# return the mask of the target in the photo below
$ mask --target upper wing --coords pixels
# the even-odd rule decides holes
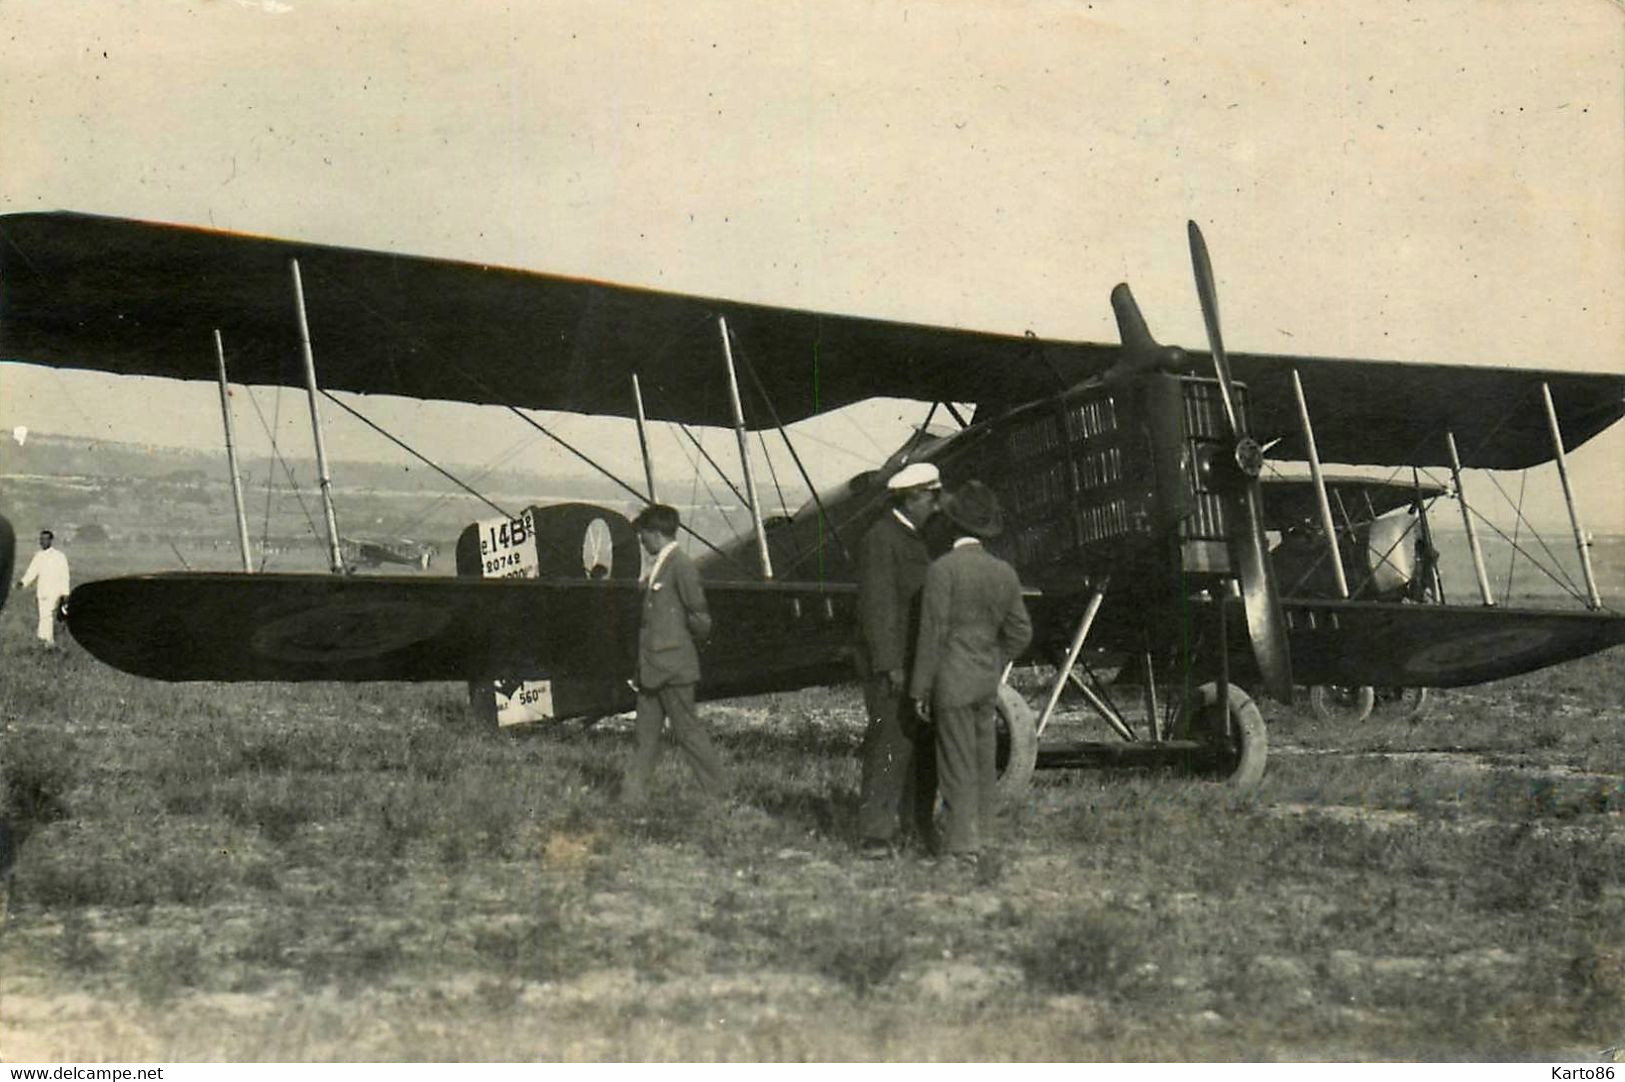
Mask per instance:
[[[1018,404],[1105,372],[1118,359],[1119,347],[910,324],[676,294],[485,266],[69,213],[0,215],[0,359],[185,379],[215,379],[212,331],[222,332],[232,379],[248,384],[297,386],[303,381],[289,260],[298,258],[321,384],[329,389],[632,416],[631,375],[639,373],[651,417],[702,424],[731,424],[716,317],[723,315],[785,424],[873,396]],[[1464,465],[1500,468],[1534,465],[1552,456],[1539,389],[1548,384],[1570,449],[1625,415],[1625,376],[1233,353],[1234,374],[1252,387],[1252,429],[1262,442],[1279,438],[1274,457],[1303,458],[1288,373],[1300,370],[1323,459],[1347,463],[1444,465],[1444,429],[1454,430]]]
[[[466,263],[275,240],[207,230],[65,213],[0,216],[0,357],[33,363],[186,379],[215,379],[213,329],[221,329],[231,379],[246,384],[303,386],[290,259],[298,258],[319,382],[328,389],[633,417],[632,374],[638,372],[650,417],[701,424],[732,424],[717,316],[724,316],[785,423],[878,395],[973,402],[1010,393],[1035,397],[1057,387],[1043,354],[1084,375],[1109,367],[1115,348],[1044,343],[1028,338],[921,326],[718,300]]]
[[[1250,387],[1251,433],[1262,442],[1279,439],[1269,457],[1298,460],[1307,458],[1290,381],[1294,368],[1299,372],[1319,454],[1326,461],[1354,464],[1444,466],[1450,462],[1445,440],[1446,430],[1454,433],[1463,466],[1520,470],[1555,457],[1540,387],[1549,387],[1567,451],[1572,450],[1625,415],[1625,375],[1498,367],[1427,364],[1230,353],[1234,373]]]

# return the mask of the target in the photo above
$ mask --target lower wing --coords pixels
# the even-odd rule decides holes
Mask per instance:
[[[111,579],[81,585],[68,598],[67,623],[76,640],[101,661],[139,676],[172,681],[455,681],[491,678],[556,678],[621,683],[633,673],[640,608],[640,586],[627,580],[220,574],[179,572]],[[718,631],[702,654],[705,693],[714,696],[786,689],[849,676],[853,589],[849,586],[787,583],[737,583],[705,586]]]
[[[1625,616],[1607,611],[1570,611],[1366,602],[1289,600],[1285,603],[1294,680],[1299,684],[1453,687],[1464,686],[1517,675],[1589,655],[1625,642]]]

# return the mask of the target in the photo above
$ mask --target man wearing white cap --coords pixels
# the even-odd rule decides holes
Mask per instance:
[[[863,537],[858,560],[859,632],[855,659],[863,682],[868,724],[862,749],[862,784],[859,824],[860,845],[866,855],[881,858],[894,852],[904,830],[916,833],[927,845],[931,844],[932,803],[935,795],[933,743],[929,731],[924,732],[904,693],[916,641],[919,599],[931,558],[922,530],[935,509],[941,483],[937,466],[915,462],[896,472],[887,483],[889,507]]]

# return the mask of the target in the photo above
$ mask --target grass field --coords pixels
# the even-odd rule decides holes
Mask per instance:
[[[1591,1059],[1625,1039],[1625,754],[1621,736],[1625,651],[1500,684],[1442,694],[1422,722],[1383,717],[1343,730],[1282,707],[1268,713],[1272,754],[1264,785],[1249,795],[1178,776],[1052,772],[999,817],[1002,866],[969,876],[904,858],[866,862],[853,853],[860,711],[855,689],[818,690],[709,707],[737,778],[738,800],[722,811],[701,805],[680,763],[668,756],[655,788],[656,815],[634,818],[613,803],[630,736],[624,723],[507,737],[472,730],[460,686],[160,685],[103,668],[73,645],[53,657],[30,648],[31,594],[0,613],[0,749],[8,814],[22,830],[0,942],[0,1055],[9,1060],[1011,1059]]]

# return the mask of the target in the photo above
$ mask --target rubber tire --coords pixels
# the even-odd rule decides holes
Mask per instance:
[[[1375,693],[1371,685],[1358,688],[1353,709],[1332,701],[1332,688],[1316,685],[1309,690],[1309,704],[1316,718],[1326,722],[1358,724],[1370,718],[1375,705]]]
[[[998,765],[995,793],[1001,800],[1022,794],[1029,788],[1036,765],[1038,742],[1036,730],[1036,713],[1021,694],[1007,684],[1001,684],[998,689],[995,720],[1001,761]]]
[[[1258,707],[1246,692],[1232,683],[1229,688],[1230,715],[1233,721],[1230,751],[1214,772],[1226,785],[1241,789],[1252,789],[1261,782],[1265,772],[1268,749],[1266,728]],[[1177,733],[1187,738],[1204,739],[1216,742],[1222,732],[1223,714],[1218,705],[1218,689],[1216,683],[1206,683],[1196,690],[1201,704],[1193,710],[1188,708],[1182,712]]]

